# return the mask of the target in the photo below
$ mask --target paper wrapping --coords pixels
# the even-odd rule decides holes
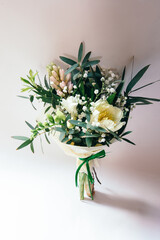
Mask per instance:
[[[78,158],[85,158],[91,156],[91,155],[96,153],[100,151],[105,149],[107,147],[103,145],[100,146],[90,147],[75,146],[77,145],[66,144],[59,141],[59,133],[56,132],[54,136],[54,139],[56,142],[64,152],[68,155],[76,158],[77,159],[76,163],[77,167],[78,169],[78,167],[83,161]],[[90,170],[91,169],[95,166],[96,167],[100,166],[99,165],[97,159],[93,159],[95,160],[89,161]],[[80,172],[88,173],[87,172],[86,166],[85,164],[81,167]]]

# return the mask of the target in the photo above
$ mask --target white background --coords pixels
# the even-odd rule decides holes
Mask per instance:
[[[29,130],[23,120],[27,120],[33,124],[38,114],[27,101],[16,97],[20,92],[22,85],[19,77],[27,74],[29,69],[38,70],[41,77],[45,72],[45,66],[52,61],[60,64],[59,55],[76,56],[80,42],[84,40],[86,51],[93,50],[93,57],[101,58],[101,65],[107,67],[114,67],[121,71],[123,66],[127,64],[127,82],[130,78],[131,64],[131,57],[135,55],[134,73],[147,64],[152,64],[138,86],[160,79],[160,0],[154,0],[101,0],[97,1],[89,0],[31,0],[0,0],[0,111],[1,115],[0,122],[0,240],[37,240],[66,239],[133,240],[160,240],[160,164],[159,160],[160,150],[159,138],[160,134],[160,106],[158,102],[150,106],[141,106],[136,108],[128,125],[128,130],[133,130],[130,139],[136,143],[137,147],[124,143],[115,143],[108,149],[109,153],[106,158],[100,161],[100,168],[96,170],[103,185],[96,184],[96,193],[94,201],[87,199],[83,202],[79,200],[78,189],[74,187],[75,160],[65,155],[54,142],[50,145],[44,142],[44,154],[41,153],[39,140],[36,144],[36,153],[33,155],[28,148],[18,151],[14,151],[21,142],[10,139],[12,135],[29,135]],[[139,91],[137,95],[160,98],[160,83]]]

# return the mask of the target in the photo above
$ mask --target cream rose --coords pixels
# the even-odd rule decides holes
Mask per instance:
[[[114,132],[120,129],[125,123],[126,122],[121,122],[122,116],[123,118],[123,113],[121,109],[113,106],[109,104],[106,100],[99,99],[93,106],[92,111],[90,123],[93,125],[97,125],[106,129],[106,130],[108,129]]]

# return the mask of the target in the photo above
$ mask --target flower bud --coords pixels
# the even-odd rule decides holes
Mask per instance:
[[[66,76],[65,81],[67,84],[69,80],[70,82],[71,78],[71,73],[68,73]]]
[[[59,85],[59,83],[54,76],[51,76],[50,78],[50,82],[51,80],[54,84]]]
[[[60,84],[60,86],[63,90],[64,88],[66,85],[66,84],[63,80]]]
[[[61,92],[63,91],[57,90],[57,95],[60,95],[58,96],[63,97],[65,95]]]
[[[67,84],[68,88],[69,93],[73,88],[73,85],[70,80]]]
[[[57,72],[53,70],[52,73],[52,75],[57,79],[55,80],[59,80],[59,78]]]
[[[59,69],[60,80],[63,81],[64,81],[64,69]]]

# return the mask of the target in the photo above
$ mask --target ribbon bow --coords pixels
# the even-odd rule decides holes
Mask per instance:
[[[88,157],[84,158],[78,158],[83,161],[79,166],[76,171],[75,178],[75,185],[78,186],[78,175],[81,168],[85,163],[86,165],[88,176],[88,178],[91,184],[95,183],[94,182],[94,180],[91,173],[89,165],[89,161],[93,160],[97,158],[99,159],[105,157],[106,154],[104,150],[101,151]]]

